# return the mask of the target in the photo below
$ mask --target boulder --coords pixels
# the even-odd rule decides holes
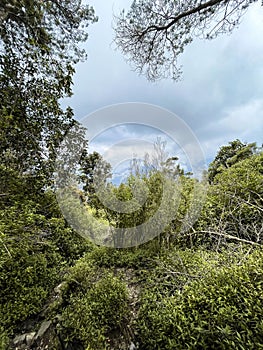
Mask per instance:
[[[44,321],[41,325],[41,326],[36,336],[36,339],[41,338],[42,338],[47,331],[50,327],[51,325],[51,321]]]
[[[26,338],[26,334],[21,334],[23,335],[18,335],[14,338],[13,342],[15,346],[16,347],[17,347],[23,344],[24,343],[25,343]]]

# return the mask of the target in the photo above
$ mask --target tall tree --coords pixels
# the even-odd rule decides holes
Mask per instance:
[[[242,157],[237,161],[217,174],[212,184],[209,186],[207,199],[201,215],[196,225],[196,232],[202,233],[202,239],[207,239],[208,235],[213,239],[219,239],[218,243],[225,244],[225,239],[232,239],[233,236],[235,241],[241,240],[256,242],[261,244],[263,241],[263,152],[260,150],[255,154],[248,156],[249,152],[247,153],[247,157]],[[224,145],[224,148],[230,151],[230,147]],[[244,146],[241,150],[245,150]]]
[[[194,37],[205,38],[211,39],[222,33],[229,33],[240,21],[241,17],[250,4],[258,0],[190,0],[186,1],[174,0],[134,0],[128,12],[122,11],[120,15],[116,17],[115,32],[116,32],[115,41],[120,50],[125,54],[136,70],[141,74],[145,74],[149,80],[155,80],[159,78],[171,77],[175,80],[179,78],[181,71],[177,64],[178,55],[182,53],[186,45],[190,43]]]
[[[235,164],[253,155],[257,151],[256,143],[243,143],[238,139],[231,142],[227,145],[221,147],[212,163],[210,165],[208,171],[208,179],[210,183],[214,182],[216,175]]]
[[[86,57],[85,52],[78,45],[88,38],[86,27],[97,19],[92,8],[87,5],[82,5],[80,0],[67,1],[16,0],[8,1],[3,0],[0,5],[0,98],[1,102],[0,111],[0,143],[1,163],[15,168],[22,173],[37,173],[41,170],[47,177],[51,171],[50,162],[55,156],[56,148],[68,129],[76,123],[73,119],[73,111],[69,108],[64,112],[60,105],[60,99],[71,95],[72,78],[75,64]]]
[[[97,207],[98,205],[98,200],[96,196],[96,192],[99,186],[105,186],[106,182],[111,176],[111,165],[106,161],[103,158],[98,152],[94,151],[94,152],[90,154],[86,154],[84,151],[80,160],[80,169],[81,173],[79,177],[83,185],[83,189],[85,194],[87,198],[88,203]]]

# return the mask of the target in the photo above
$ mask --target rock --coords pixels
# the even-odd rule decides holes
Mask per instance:
[[[18,346],[24,343],[26,339],[26,334],[24,334],[16,336],[13,342],[15,346]]]
[[[32,333],[27,333],[26,336],[26,344],[29,346],[33,343],[36,332],[30,332]]]
[[[48,320],[44,320],[40,325],[38,332],[30,332],[20,335],[16,336],[10,345],[12,346],[11,349],[20,350],[44,350],[48,349],[65,350],[66,348],[65,344],[60,338],[56,331],[56,327],[55,324]]]
[[[43,336],[50,327],[51,323],[51,321],[44,321],[41,325],[40,330],[39,328],[38,332],[36,336],[36,339],[40,338],[44,337]]]

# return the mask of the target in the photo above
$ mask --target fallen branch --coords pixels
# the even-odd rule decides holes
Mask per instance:
[[[234,240],[245,243],[258,246],[263,246],[259,243],[257,243],[249,240],[243,239],[238,237],[223,233],[215,231],[206,231],[208,230],[197,231],[193,229],[194,233],[197,234],[208,234],[215,235],[229,239]],[[187,234],[189,235],[193,234],[191,233],[192,234]]]

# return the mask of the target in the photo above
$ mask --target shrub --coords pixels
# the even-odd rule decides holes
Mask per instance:
[[[69,298],[66,306],[62,312],[61,331],[67,342],[80,342],[89,349],[98,350],[106,349],[109,346],[113,332],[120,330],[122,323],[128,318],[128,294],[125,284],[111,273],[96,270],[90,265],[80,260],[77,265],[73,268],[68,280],[68,286]],[[66,290],[64,297],[68,294]],[[77,288],[72,288],[74,284]]]
[[[36,214],[32,208],[33,203],[25,203],[23,209],[17,204],[0,213],[1,222],[0,226],[1,236],[0,252],[1,256],[0,265],[0,326],[4,327],[7,331],[12,333],[13,329],[21,322],[27,318],[39,312],[44,303],[49,292],[53,287],[58,276],[58,271],[61,266],[61,259],[52,243],[45,241],[41,236],[45,230],[45,219],[42,215]]]
[[[9,341],[8,335],[7,333],[1,325],[0,328],[0,350],[6,350],[8,349],[8,345]]]
[[[91,253],[86,254],[86,261],[92,261],[92,263],[99,267],[106,267],[110,268],[117,267],[121,268],[128,267],[132,268],[137,269],[144,267],[148,267],[153,264],[153,260],[157,254],[157,250],[155,249],[154,242],[149,242],[137,248],[133,247],[134,248],[119,249],[104,247],[98,247],[94,249]]]
[[[19,327],[27,318],[35,315],[40,312],[56,282],[57,282],[63,269],[84,254],[84,252],[92,249],[91,244],[89,244],[82,238],[76,235],[71,229],[66,226],[65,222],[62,218],[52,217],[47,205],[48,199],[50,199],[52,208],[56,205],[53,203],[54,197],[48,192],[41,197],[42,203],[37,203],[26,198],[23,200],[17,195],[11,196],[6,203],[6,208],[0,208],[0,320],[0,324],[10,335],[15,330],[19,331]]]
[[[92,243],[87,240],[79,235],[71,228],[66,225],[64,219],[58,218],[51,218],[48,222],[48,230],[50,231],[50,235],[49,239],[56,247],[59,254],[67,264],[72,265],[80,258],[87,252],[91,251],[94,247]]]
[[[263,151],[237,163],[221,172],[214,179],[215,183],[210,186],[206,203],[203,209],[202,214],[195,226],[196,231],[202,232],[202,242],[209,241],[213,236],[213,232],[219,233],[220,237],[216,234],[217,240],[224,244],[224,238],[227,234],[238,238],[261,243],[263,239],[262,234],[262,225],[263,217],[262,213],[263,179]],[[203,232],[208,232],[205,236]],[[196,243],[200,243],[199,239]]]
[[[211,269],[206,276],[185,285],[182,291],[178,290],[171,296],[165,297],[152,292],[145,292],[139,313],[137,326],[140,345],[140,350],[200,349],[262,349],[263,323],[262,313],[263,303],[263,266],[262,249],[252,252],[241,264],[233,264],[228,267],[225,265],[220,268]]]

